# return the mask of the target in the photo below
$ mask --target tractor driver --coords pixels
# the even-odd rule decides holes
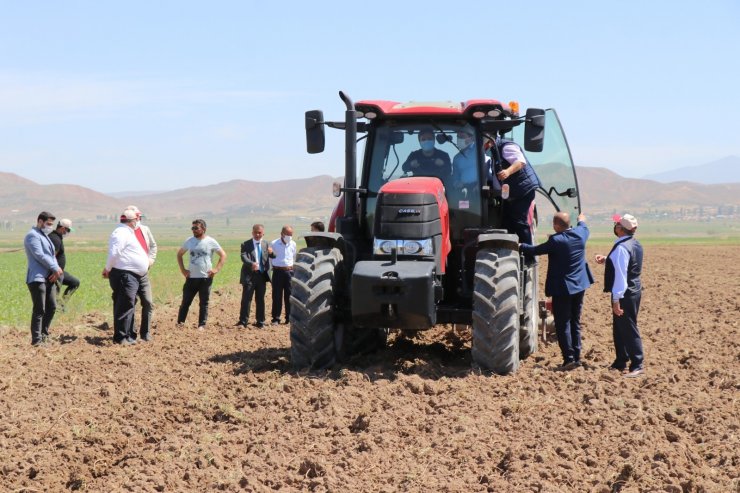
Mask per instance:
[[[435,136],[434,131],[430,128],[424,128],[419,131],[418,137],[421,149],[412,152],[402,166],[403,172],[412,172],[414,176],[432,176],[437,177],[444,181],[452,174],[452,167],[449,155],[445,152],[435,147]]]

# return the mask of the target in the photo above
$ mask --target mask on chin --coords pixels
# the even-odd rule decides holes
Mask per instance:
[[[292,240],[292,236],[283,236],[283,241],[286,245],[290,243]]]

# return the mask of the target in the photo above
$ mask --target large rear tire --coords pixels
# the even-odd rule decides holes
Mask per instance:
[[[519,366],[520,319],[519,310],[519,274],[520,268],[518,252],[501,248],[479,249],[476,258],[474,284],[472,357],[474,362],[483,369],[492,371],[499,374],[508,374],[516,371]]]
[[[532,263],[526,267],[523,273],[524,284],[523,289],[523,310],[520,325],[520,359],[524,359],[537,351],[538,347],[538,292],[539,288],[538,281],[538,263]]]

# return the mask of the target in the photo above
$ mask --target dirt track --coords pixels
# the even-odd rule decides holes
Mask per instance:
[[[128,347],[113,346],[103,317],[90,315],[73,326],[52,326],[60,340],[47,349],[30,348],[27,330],[1,334],[0,345],[0,491],[88,491],[463,491],[618,491],[717,492],[740,491],[740,349],[737,320],[740,313],[740,248],[734,247],[646,247],[644,291],[640,323],[646,350],[646,376],[630,381],[606,370],[612,359],[610,315],[600,283],[588,291],[583,315],[585,368],[565,373],[552,370],[561,360],[553,338],[512,377],[482,375],[470,369],[469,335],[440,327],[413,341],[393,338],[387,351],[361,358],[329,373],[305,375],[290,371],[288,326],[274,326],[263,331],[233,329],[239,293],[223,287],[213,295],[209,330],[197,333],[193,305],[186,331],[174,327],[175,306],[157,307],[154,342]]]

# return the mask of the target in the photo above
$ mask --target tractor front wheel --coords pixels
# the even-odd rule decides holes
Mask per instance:
[[[520,321],[519,308],[519,277],[520,265],[518,252],[503,248],[484,248],[478,251],[476,258],[474,283],[472,359],[482,369],[492,371],[499,374],[507,374],[517,371],[519,364]]]

